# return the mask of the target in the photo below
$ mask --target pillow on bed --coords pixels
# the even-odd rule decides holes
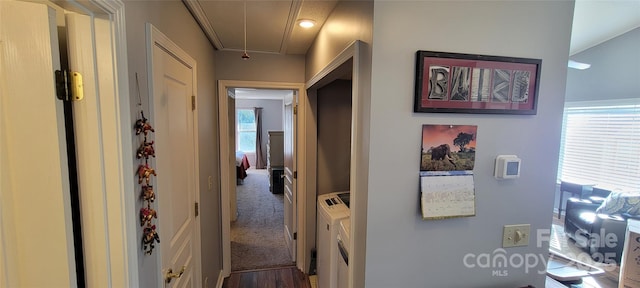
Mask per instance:
[[[611,192],[608,197],[605,198],[604,202],[597,208],[596,213],[610,214],[618,214],[627,213],[633,215],[640,215],[640,194],[637,193]]]

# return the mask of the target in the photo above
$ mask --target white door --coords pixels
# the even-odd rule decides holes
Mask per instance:
[[[152,94],[153,114],[150,119],[155,131],[152,136],[155,141],[155,167],[157,175],[154,188],[159,204],[157,209],[162,268],[163,287],[201,287],[199,255],[200,251],[197,219],[195,206],[197,201],[197,180],[195,128],[195,110],[192,105],[195,82],[195,61],[152,26],[148,26],[152,41],[152,76],[153,90]],[[167,276],[173,273],[173,277]]]
[[[53,71],[60,68],[55,10],[41,4],[13,1],[0,1],[0,287],[77,287],[70,210],[68,168],[62,102],[56,99]]]
[[[296,230],[297,224],[296,203],[297,199],[296,178],[296,142],[296,125],[297,93],[285,98],[285,107],[284,112],[285,116],[284,123],[284,161],[285,169],[284,173],[285,177],[284,182],[284,226],[285,240],[293,261],[295,262],[296,258]]]
[[[237,179],[236,158],[236,120],[235,97],[235,89],[227,89],[228,101],[228,107],[227,111],[229,128],[228,129],[228,136],[229,144],[228,149],[229,161],[228,170],[232,172],[228,174],[232,178],[228,181],[234,185],[229,185],[230,205],[230,211],[231,215],[230,219],[232,222],[237,220],[238,215],[237,210],[237,188],[236,184]]]

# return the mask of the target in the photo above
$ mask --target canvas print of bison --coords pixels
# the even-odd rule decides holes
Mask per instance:
[[[420,171],[468,171],[474,168],[476,144],[477,126],[473,125],[423,125],[422,132],[422,143]]]

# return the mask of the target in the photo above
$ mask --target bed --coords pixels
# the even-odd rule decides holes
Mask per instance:
[[[249,169],[250,165],[247,157],[245,153],[241,151],[237,151],[236,154],[236,177],[238,181],[238,184],[241,184],[243,179],[245,179],[247,176],[246,170]]]

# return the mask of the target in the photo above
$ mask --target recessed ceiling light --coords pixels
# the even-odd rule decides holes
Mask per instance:
[[[298,25],[303,28],[311,28],[315,26],[315,21],[307,19],[303,19],[298,21]]]

